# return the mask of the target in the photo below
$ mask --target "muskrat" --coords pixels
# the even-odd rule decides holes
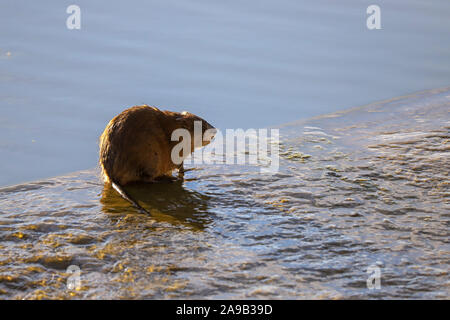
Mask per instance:
[[[191,135],[191,146],[189,154],[180,154],[183,159],[193,152],[195,147],[200,147],[209,144],[211,139],[203,140],[203,135],[208,129],[210,138],[214,136],[215,128],[203,119],[188,112],[181,112],[164,111],[152,106],[142,105],[132,107],[123,111],[108,123],[100,138],[99,160],[102,172],[102,176],[105,183],[111,183],[114,189],[124,198],[129,201],[141,211],[147,212],[122,189],[124,185],[134,182],[153,182],[163,179],[173,179],[172,173],[176,169],[183,174],[183,163],[174,163],[171,156],[173,147],[180,142],[172,140],[172,132],[177,129],[186,129]],[[200,145],[194,142],[194,124],[197,120],[201,122],[202,136]]]

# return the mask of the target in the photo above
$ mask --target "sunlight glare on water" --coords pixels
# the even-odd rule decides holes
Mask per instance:
[[[256,166],[199,165],[186,173],[184,182],[134,185],[127,190],[152,213],[152,218],[139,213],[110,188],[102,184],[96,169],[0,189],[0,298],[32,299],[41,298],[114,298],[444,298],[448,298],[449,243],[449,132],[450,88],[433,90],[281,126],[280,171],[272,175],[262,175]],[[369,290],[366,285],[368,267],[377,263],[381,269],[381,290]],[[73,264],[81,269],[81,287],[76,290],[67,289],[68,269]]]

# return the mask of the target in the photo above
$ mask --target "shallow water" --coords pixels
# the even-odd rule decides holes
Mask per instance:
[[[135,185],[128,190],[152,213],[152,217],[140,214],[112,190],[103,186],[95,169],[54,178],[0,189],[0,297],[20,299],[51,298],[149,298],[448,298],[450,293],[448,272],[450,259],[449,230],[449,188],[450,88],[433,90],[319,117],[281,127],[282,137],[280,171],[273,175],[261,175],[257,166],[201,165],[186,173],[184,182]],[[381,269],[381,289],[369,290],[366,285],[367,268],[375,265]],[[70,291],[66,286],[71,264],[81,268],[81,289]]]

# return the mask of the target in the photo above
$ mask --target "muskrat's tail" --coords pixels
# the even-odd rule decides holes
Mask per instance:
[[[119,184],[113,181],[111,181],[111,184],[114,189],[126,200],[128,201],[136,208],[142,213],[147,214],[151,216],[151,213],[149,212],[137,203],[131,196],[127,194]]]

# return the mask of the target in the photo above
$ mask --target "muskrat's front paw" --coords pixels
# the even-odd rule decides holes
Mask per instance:
[[[174,182],[178,180],[178,178],[171,175],[169,176],[164,175],[164,176],[157,177],[154,181],[157,182],[163,182],[161,183],[167,182],[165,183],[170,182]]]

